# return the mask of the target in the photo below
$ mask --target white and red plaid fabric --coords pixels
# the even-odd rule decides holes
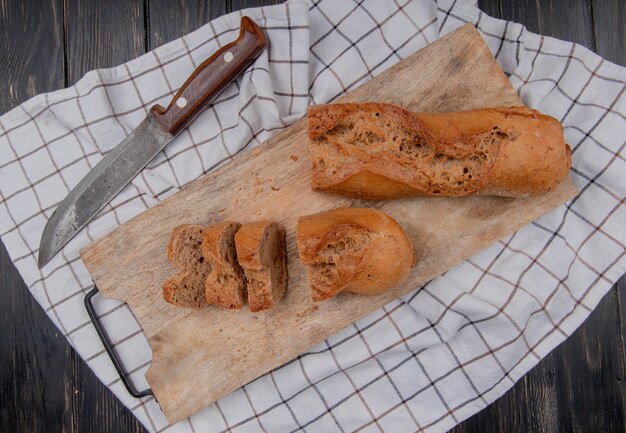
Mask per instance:
[[[208,431],[445,431],[495,400],[583,322],[605,293],[626,270],[626,172],[625,69],[604,60],[582,46],[532,34],[521,25],[489,18],[471,3],[460,0],[371,0],[347,1],[319,0],[308,3],[295,2],[229,14],[209,23],[198,30],[119,67],[90,72],[73,87],[34,97],[0,118],[0,236],[31,293],[96,374],[151,431],[203,432]],[[243,150],[256,145],[303,115],[308,104],[327,102],[367,81],[398,61],[468,21],[476,25],[525,103],[560,120],[573,151],[572,175],[581,195],[453,268],[439,278],[361,320],[301,356],[249,384],[175,426],[169,426],[154,398],[133,399],[126,393],[83,308],[83,296],[92,284],[77,251]],[[271,48],[128,186],[40,272],[36,265],[39,240],[46,220],[59,202],[100,159],[139,123],[153,103],[167,103],[194,67],[223,44],[235,38],[242,13],[251,16],[266,30]],[[151,353],[140,328],[126,304],[100,298],[95,307],[133,381],[142,388]]]

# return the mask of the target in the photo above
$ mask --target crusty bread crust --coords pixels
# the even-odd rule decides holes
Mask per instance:
[[[235,242],[239,264],[243,268],[247,284],[249,308],[252,312],[256,312],[273,308],[281,300],[287,285],[287,270],[285,244],[285,230],[275,222],[260,221],[242,225],[235,237]]]
[[[205,295],[208,304],[213,304],[225,309],[241,309],[245,303],[246,297],[246,287],[243,272],[237,261],[234,239],[235,234],[240,227],[239,223],[231,221],[224,221],[205,228],[202,245],[203,256],[211,263],[211,270],[206,279],[205,288]]]
[[[449,113],[412,113],[394,105],[381,103],[313,105],[308,110],[308,126],[313,188],[362,198],[379,199],[418,195],[427,196],[459,196],[475,194],[514,197],[538,195],[551,191],[565,178],[571,165],[571,148],[564,142],[563,130],[559,121],[527,107],[496,108]]]
[[[296,233],[298,249],[301,260],[307,267],[314,302],[327,299],[342,291],[366,295],[375,295],[380,294],[399,284],[407,277],[415,262],[415,256],[410,240],[402,228],[388,215],[378,210],[366,208],[341,208],[299,218]]]

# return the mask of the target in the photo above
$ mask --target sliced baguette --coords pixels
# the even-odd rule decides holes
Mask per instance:
[[[410,240],[402,228],[388,215],[378,210],[365,208],[342,208],[299,218],[296,233],[298,249],[301,261],[307,268],[309,281],[312,291],[312,300],[317,301],[325,300],[343,291],[366,295],[375,295],[383,293],[399,284],[407,277],[415,262],[415,257]]]
[[[205,281],[211,270],[211,265],[202,254],[202,244],[204,227],[197,225],[180,225],[173,230],[167,249],[167,257],[179,271],[177,275],[165,281],[163,287],[163,296],[165,301],[174,305],[182,307],[201,307],[207,305],[205,294]]]
[[[237,261],[236,251],[234,239],[235,234],[240,226],[238,222],[224,221],[208,227],[204,231],[202,246],[203,255],[212,267],[206,279],[205,292],[207,303],[215,305],[225,309],[241,309],[246,302],[246,287],[243,272]]]
[[[393,105],[381,103],[354,103],[310,106],[308,110],[309,151],[312,162],[312,185],[314,189],[370,199],[380,199],[414,195],[431,196],[461,196],[475,194],[514,197],[538,195],[551,191],[565,178],[571,165],[571,148],[565,143],[562,126],[557,120],[527,107],[510,107],[447,113],[413,113]]]
[[[287,283],[287,271],[284,229],[275,222],[261,221],[242,225],[235,237],[235,242],[239,264],[243,268],[247,285],[248,303],[251,311],[256,312],[273,308],[283,296]]]

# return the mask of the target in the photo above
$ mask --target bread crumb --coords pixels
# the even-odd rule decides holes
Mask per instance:
[[[293,161],[297,161],[298,160],[298,156],[297,155],[293,155],[293,153],[290,157]]]
[[[319,306],[316,304],[314,304],[309,307],[296,314],[297,317],[301,317],[305,315],[307,315],[314,312],[319,309]]]

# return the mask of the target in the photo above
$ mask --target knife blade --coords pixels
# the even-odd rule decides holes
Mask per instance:
[[[202,108],[216,96],[255,60],[268,43],[263,32],[253,20],[244,16],[241,21],[240,32],[237,39],[219,49],[197,67],[174,96],[169,105],[165,108],[157,104],[150,109],[146,118],[119,144],[104,157],[74,188],[57,207],[47,222],[42,235],[38,256],[38,268],[42,268],[114,197],[187,125],[200,113]]]

